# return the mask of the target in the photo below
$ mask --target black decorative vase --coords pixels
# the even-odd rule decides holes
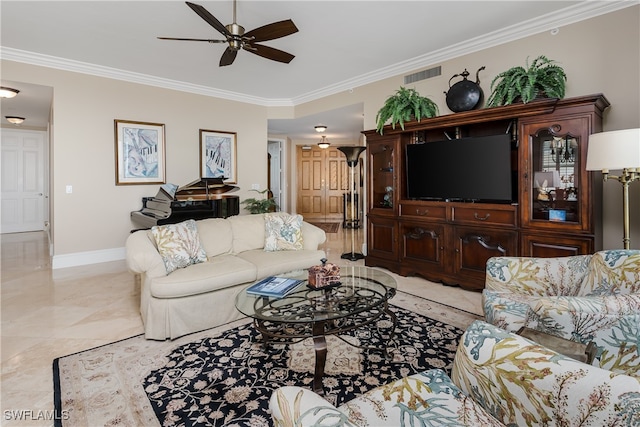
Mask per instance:
[[[448,92],[444,92],[446,95],[446,102],[449,109],[454,112],[459,112],[472,110],[480,107],[483,102],[483,92],[479,84],[479,72],[485,69],[484,65],[476,72],[476,82],[468,80],[469,72],[465,69],[462,73],[453,75],[449,81],[450,88]],[[460,76],[464,79],[451,86],[451,80]]]

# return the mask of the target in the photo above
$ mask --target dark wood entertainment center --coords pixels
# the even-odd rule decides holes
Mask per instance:
[[[383,267],[404,276],[419,275],[429,280],[473,290],[483,290],[486,260],[493,256],[522,256],[551,257],[593,253],[602,248],[601,205],[601,174],[585,171],[589,134],[602,131],[602,113],[610,104],[602,94],[566,99],[542,99],[528,103],[468,111],[405,123],[405,128],[385,126],[382,136],[374,130],[363,131],[367,141],[367,248],[366,265]],[[516,196],[512,203],[493,203],[407,199],[405,147],[409,144],[427,143],[446,139],[487,136],[510,133],[512,137],[511,164],[515,179]],[[450,171],[464,176],[465,171]]]

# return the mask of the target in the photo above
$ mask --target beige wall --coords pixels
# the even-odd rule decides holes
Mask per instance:
[[[486,65],[486,70],[480,72],[481,85],[487,99],[490,93],[490,85],[495,75],[511,67],[526,64],[527,56],[531,60],[542,54],[559,62],[568,75],[566,97],[603,93],[611,104],[604,117],[604,131],[640,127],[640,5],[560,28],[559,34],[554,36],[547,32],[447,61],[432,64],[423,68],[442,65],[442,75],[406,86],[415,88],[419,93],[432,99],[438,104],[441,115],[452,114],[446,106],[445,95],[450,77],[467,69],[475,76],[476,69]],[[364,129],[374,129],[376,113],[387,97],[395,92],[403,83],[404,74],[298,106],[295,111],[305,115],[364,101]],[[621,184],[611,181],[604,184],[604,248],[622,248],[622,205]],[[640,182],[630,185],[631,239],[631,248],[640,248]]]
[[[123,256],[124,242],[132,226],[128,212],[141,208],[141,197],[155,195],[158,185],[115,186],[113,119],[121,119],[164,123],[166,127],[167,158],[166,181],[182,185],[199,177],[198,129],[238,131],[238,174],[241,200],[248,197],[247,191],[254,182],[265,188],[266,181],[267,118],[297,117],[364,102],[365,129],[375,128],[375,115],[385,99],[403,83],[401,75],[291,108],[269,108],[7,61],[2,61],[2,79],[52,86],[54,90],[52,136],[52,189],[55,254],[61,267],[88,254],[88,259],[116,259]],[[567,97],[603,92],[612,105],[605,115],[605,130],[640,127],[640,5],[561,28],[559,34],[553,36],[548,32],[433,65],[442,65],[442,75],[410,86],[437,102],[442,114],[449,114],[444,95],[450,77],[466,68],[473,73],[482,65],[488,67],[480,74],[481,84],[488,98],[490,81],[499,72],[542,54],[559,61],[568,74]],[[605,185],[604,247],[609,248],[622,246],[620,183],[608,181]],[[640,183],[631,185],[632,247],[640,248]],[[295,154],[289,157],[290,199],[294,204]],[[73,185],[74,194],[64,194],[67,183]],[[290,154],[296,141],[288,141]]]
[[[121,119],[165,124],[166,148],[166,182],[183,185],[199,178],[199,129],[219,130],[237,132],[238,184],[242,190],[239,194],[242,199],[246,198],[246,189],[256,182],[262,188],[266,187],[267,108],[258,106],[86,75],[12,62],[2,61],[2,72],[5,79],[52,86],[54,90],[51,158],[53,165],[52,178],[54,266],[57,258],[64,265],[75,261],[65,259],[64,254],[77,259],[86,256],[99,258],[122,257],[124,242],[133,226],[129,218],[130,211],[141,209],[141,197],[156,195],[159,185],[139,185],[115,186],[114,119]],[[65,194],[65,185],[73,185],[73,194]]]

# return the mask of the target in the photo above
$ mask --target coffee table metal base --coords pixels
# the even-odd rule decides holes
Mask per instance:
[[[311,322],[297,323],[269,321],[254,318],[254,325],[261,334],[266,347],[270,342],[281,341],[291,344],[296,343],[308,338],[313,338],[315,355],[315,362],[313,386],[313,391],[319,394],[324,394],[322,383],[327,357],[327,344],[326,337],[332,335],[354,347],[372,351],[384,351],[386,358],[392,357],[388,347],[394,342],[397,319],[395,314],[390,310],[386,302],[380,306],[368,311],[349,315],[339,319],[327,320],[320,320]],[[390,318],[391,326],[388,333],[383,335],[376,327],[371,331],[377,331],[381,340],[387,340],[387,345],[381,348],[356,345],[340,336],[346,332],[356,329],[365,327],[372,324],[385,316]]]

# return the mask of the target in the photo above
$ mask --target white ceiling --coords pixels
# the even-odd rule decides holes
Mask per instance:
[[[1,5],[1,57],[6,59],[165,87],[268,106],[295,105],[388,77],[435,64],[446,59],[636,4],[638,1],[414,1],[238,0],[236,21],[248,31],[271,22],[292,19],[300,31],[294,34],[262,44],[286,51],[296,56],[290,64],[271,61],[241,50],[232,66],[219,67],[218,62],[226,46],[222,44],[157,40],[157,36],[221,39],[217,32],[181,1],[0,1]],[[362,108],[360,104],[340,111],[293,120],[269,120],[269,132],[275,134],[286,134],[294,138],[314,138],[313,125],[320,123],[328,125],[327,137],[348,138],[362,130]],[[24,105],[16,106],[18,98],[1,102],[2,115],[25,115],[25,125],[37,126],[48,117]],[[206,1],[195,0],[224,24],[232,23],[232,2],[228,0]],[[23,96],[30,92],[26,84]]]

